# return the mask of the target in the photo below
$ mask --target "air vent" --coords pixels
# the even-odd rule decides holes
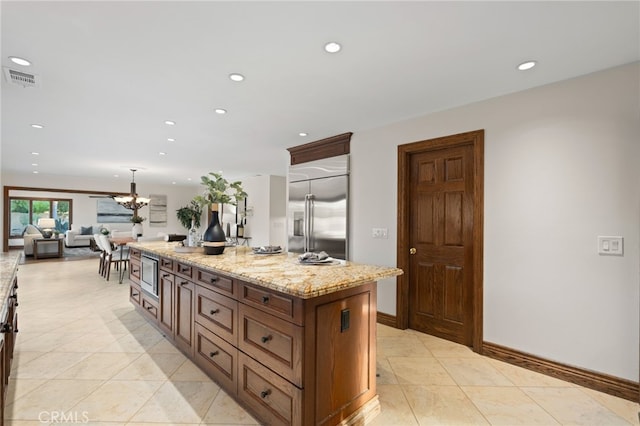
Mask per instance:
[[[6,78],[8,82],[25,87],[40,87],[40,76],[23,72],[8,68],[9,67],[4,67],[4,73]]]

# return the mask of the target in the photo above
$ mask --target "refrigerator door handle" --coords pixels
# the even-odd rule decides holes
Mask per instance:
[[[308,231],[309,229],[307,240],[308,241],[307,246],[307,251],[313,252],[315,250],[314,237],[314,219],[315,211],[314,213],[315,201],[315,194],[308,194]]]
[[[309,236],[310,232],[309,219],[310,216],[309,211],[309,194],[305,194],[304,215],[304,241],[303,246],[304,244],[303,251],[305,252],[309,251]]]

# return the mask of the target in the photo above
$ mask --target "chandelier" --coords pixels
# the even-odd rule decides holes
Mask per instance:
[[[130,195],[126,196],[117,196],[113,198],[119,204],[128,209],[134,210],[135,211],[149,204],[150,200],[149,198],[139,197],[138,196],[136,191],[135,176],[136,169],[130,169],[132,173],[132,180],[130,188]]]

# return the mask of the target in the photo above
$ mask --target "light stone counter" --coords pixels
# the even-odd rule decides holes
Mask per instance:
[[[403,271],[397,268],[377,266],[341,261],[337,264],[323,265],[302,265],[297,262],[298,254],[288,253],[272,255],[255,255],[248,246],[227,247],[222,255],[206,255],[202,253],[178,253],[173,249],[180,243],[154,242],[141,243],[129,243],[129,246],[164,257],[171,258],[193,266],[214,270],[232,277],[305,299],[311,298],[386,278],[401,275]]]
[[[3,318],[7,309],[7,302],[10,290],[17,272],[18,266],[22,253],[21,251],[17,251],[4,252],[0,253],[0,298],[2,305],[0,312],[0,318]]]

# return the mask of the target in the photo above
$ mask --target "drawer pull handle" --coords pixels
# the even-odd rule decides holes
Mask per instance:
[[[217,356],[219,353],[219,351],[214,351],[216,352],[210,352],[209,356],[212,357]]]
[[[213,315],[214,315],[220,312],[220,309],[216,308],[218,309],[212,310],[211,309],[210,314]]]
[[[150,311],[151,310],[153,309],[153,306],[147,306],[146,309]]]
[[[188,283],[188,281],[183,281],[179,284],[182,286],[187,285]]]
[[[3,333],[7,333],[11,332],[11,325],[5,323],[2,327],[1,332]]]
[[[265,390],[260,393],[261,398],[264,399],[271,394],[271,390],[269,389]]]
[[[268,336],[263,336],[261,339],[262,343],[266,343],[271,340],[272,340],[273,336],[271,335],[266,335]]]
[[[180,268],[180,272],[185,273],[189,271],[189,270],[188,266],[187,268]]]
[[[133,298],[134,297],[136,297],[140,294],[138,293],[132,293]]]
[[[134,273],[134,274],[139,272],[139,269],[134,269],[133,268],[132,273]]]
[[[211,276],[210,281],[212,284],[217,282],[218,281],[218,277],[212,277]]]
[[[262,301],[264,305],[265,304],[269,303],[269,299],[270,299],[268,295],[266,295],[262,297]]]
[[[167,273],[166,273],[162,275],[164,279],[165,278],[167,278],[171,275]]]

